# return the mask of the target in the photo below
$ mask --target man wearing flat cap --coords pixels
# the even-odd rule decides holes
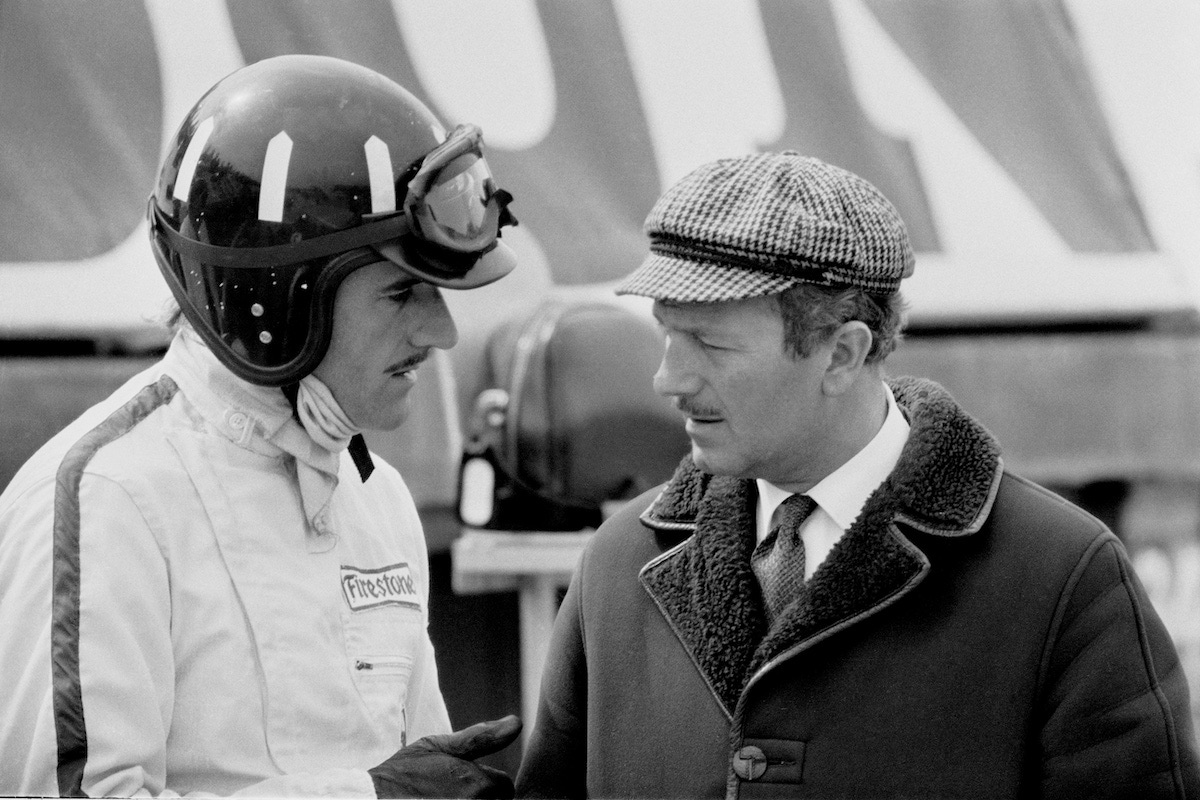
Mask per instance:
[[[724,159],[700,167],[664,194],[646,220],[651,255],[617,290],[649,298],[668,339],[654,386],[682,412],[692,447],[669,482],[632,501],[599,529],[581,560],[556,622],[536,718],[518,780],[518,793],[530,796],[677,797],[1200,797],[1200,774],[1185,679],[1175,648],[1136,578],[1121,544],[1102,523],[1044,489],[1005,470],[998,442],[938,385],[916,378],[885,380],[881,365],[899,338],[903,305],[897,290],[915,261],[904,226],[892,205],[866,180],[820,161],[787,152]]]

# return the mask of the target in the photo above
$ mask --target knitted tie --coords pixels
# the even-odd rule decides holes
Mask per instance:
[[[769,623],[795,598],[804,582],[805,564],[805,550],[799,527],[818,504],[808,495],[793,494],[781,504],[778,514],[778,522],[757,546],[751,555],[751,566],[760,584]]]

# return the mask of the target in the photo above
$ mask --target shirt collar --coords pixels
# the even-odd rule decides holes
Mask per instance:
[[[882,383],[887,408],[883,425],[867,445],[837,469],[821,480],[806,493],[844,530],[849,528],[870,496],[895,468],[909,433],[909,425],[896,403],[891,388]],[[757,479],[760,519],[770,520],[775,510],[791,493],[762,479]]]

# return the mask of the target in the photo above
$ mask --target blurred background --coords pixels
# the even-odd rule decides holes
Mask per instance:
[[[0,0],[0,488],[41,442],[163,352],[168,337],[159,322],[169,295],[149,253],[143,213],[163,150],[188,109],[211,84],[241,65],[288,52],[333,55],[373,67],[417,94],[447,122],[481,125],[495,176],[514,196],[520,227],[504,233],[522,261],[511,277],[482,290],[446,295],[461,328],[458,348],[424,366],[407,426],[370,444],[403,472],[420,505],[433,556],[432,626],[445,693],[456,726],[520,710],[530,702],[529,676],[580,539],[569,532],[496,540],[463,530],[456,518],[460,465],[478,393],[505,380],[489,347],[502,326],[527,319],[547,302],[611,305],[645,318],[646,306],[612,297],[611,289],[646,253],[640,223],[660,192],[704,160],[758,150],[796,149],[869,178],[898,205],[918,251],[916,274],[904,285],[911,311],[908,339],[889,361],[891,373],[924,375],[942,383],[1001,440],[1008,466],[1059,491],[1103,518],[1122,538],[1186,662],[1200,717],[1200,78],[1200,5],[1194,0],[675,0],[348,1]],[[647,385],[656,355],[634,360]],[[615,346],[605,373],[630,361]],[[516,747],[494,761],[514,769]],[[586,436],[621,437],[620,427]]]

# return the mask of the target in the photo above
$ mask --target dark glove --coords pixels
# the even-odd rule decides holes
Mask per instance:
[[[522,728],[521,719],[510,715],[498,720],[479,723],[453,733],[425,737],[401,749],[381,764],[369,770],[378,798],[512,798],[514,794],[513,782],[503,771],[474,763],[474,759],[503,750],[516,739]]]

